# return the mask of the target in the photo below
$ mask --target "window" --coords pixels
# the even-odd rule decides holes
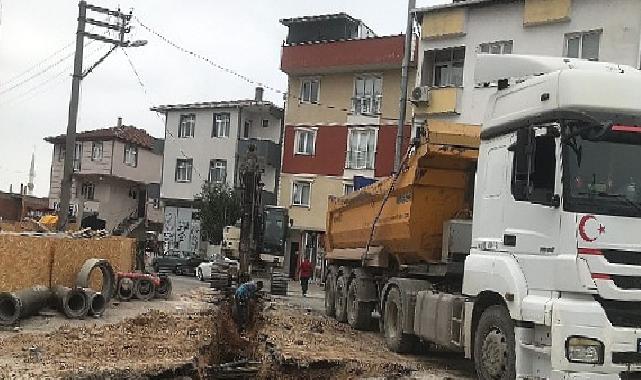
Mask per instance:
[[[295,154],[300,155],[313,155],[314,153],[316,132],[315,130],[301,129],[297,129],[295,137]]]
[[[213,118],[214,122],[213,121],[212,137],[229,137],[230,127],[230,113],[216,113]]]
[[[317,79],[304,79],[301,83],[301,91],[300,102],[304,103],[319,104],[319,91],[320,81]]]
[[[511,54],[513,49],[513,41],[511,40],[509,41],[499,41],[488,43],[484,43],[479,45],[479,53],[496,54]]]
[[[73,163],[73,170],[77,172],[81,170],[82,152],[82,142],[76,142],[75,145]]]
[[[92,143],[92,149],[91,160],[94,161],[98,161],[103,159],[103,142],[101,141],[96,141]]]
[[[554,195],[554,191],[556,167],[556,137],[558,133],[555,127],[540,127],[536,128],[523,128],[517,132],[517,141],[508,149],[514,153],[511,189],[515,200],[544,204],[551,202]]]
[[[132,144],[127,144],[125,145],[124,154],[124,161],[123,159],[124,164],[129,166],[136,167],[137,167],[138,150],[137,146],[136,146]]]
[[[252,126],[252,120],[246,120],[244,123],[244,128],[243,137],[245,138],[249,138],[251,126]]]
[[[176,182],[192,182],[192,177],[193,159],[177,159],[175,177]]]
[[[82,196],[85,200],[89,200],[92,201],[96,198],[94,198],[95,194],[95,184],[91,183],[83,183],[82,185],[81,192]]]
[[[457,47],[439,50],[427,51],[425,53],[421,79],[421,84],[427,86],[441,87],[446,86],[462,86],[463,82],[463,72],[465,56],[465,47]]]
[[[596,61],[599,61],[599,50],[602,31],[598,30],[599,31],[592,31],[566,34],[565,39],[565,56],[569,58],[578,58]]]
[[[382,98],[382,77],[378,76],[358,76],[355,80],[355,87],[352,110],[356,115],[371,115],[380,114]]]
[[[195,123],[195,114],[189,114],[185,115],[180,115],[180,122],[178,130],[178,137],[183,138],[194,137]]]
[[[346,196],[354,192],[354,185],[352,184],[344,184],[344,195]]]
[[[311,182],[297,181],[293,183],[292,201],[292,205],[296,206],[309,207],[310,203]]]
[[[351,169],[374,169],[376,138],[376,130],[372,129],[351,129],[348,138],[348,147],[346,164],[346,168]]]
[[[209,182],[214,183],[222,183],[226,182],[227,168],[227,160],[210,160],[209,177]]]
[[[269,120],[267,119],[263,119],[262,122],[262,127],[264,128],[268,128],[269,126]]]

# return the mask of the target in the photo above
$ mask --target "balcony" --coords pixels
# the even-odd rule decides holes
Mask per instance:
[[[362,39],[319,42],[284,46],[282,50],[281,63],[281,70],[286,73],[296,75],[338,72],[350,70],[360,70],[364,71],[392,69],[401,67],[404,53],[404,35],[399,36],[377,37]]]
[[[248,152],[249,146],[253,144],[256,148],[257,155],[265,160],[265,164],[276,168],[280,168],[281,152],[281,146],[270,140],[246,139],[240,139],[238,143],[238,154],[242,157]]]
[[[420,103],[415,106],[415,113],[418,115],[451,115],[460,113],[462,94],[463,89],[459,87],[442,87],[438,88],[429,88],[429,102],[425,103]]]

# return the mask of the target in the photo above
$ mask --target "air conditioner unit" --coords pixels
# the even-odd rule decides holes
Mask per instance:
[[[411,99],[413,103],[424,103],[429,104],[429,97],[430,93],[429,88],[428,86],[419,86],[421,87],[417,87],[412,91],[411,95]]]

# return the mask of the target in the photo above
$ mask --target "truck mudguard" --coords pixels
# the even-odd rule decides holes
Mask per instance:
[[[521,320],[521,303],[527,294],[527,284],[522,270],[513,255],[505,252],[491,252],[472,249],[470,254],[465,261],[465,275],[463,283],[463,294],[472,297],[476,297],[482,292],[494,292],[502,297],[509,310],[512,319],[517,320]]]

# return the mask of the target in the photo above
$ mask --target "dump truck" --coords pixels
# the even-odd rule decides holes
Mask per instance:
[[[549,378],[554,379],[629,379],[641,376],[641,194],[641,72],[629,66],[570,59],[511,55],[479,55],[474,79],[489,97],[484,122],[478,129],[427,124],[425,136],[414,140],[399,173],[343,198],[329,199],[326,240],[328,268],[326,275],[325,313],[360,330],[379,326],[391,351],[410,352],[421,341],[473,358],[479,379]]]

